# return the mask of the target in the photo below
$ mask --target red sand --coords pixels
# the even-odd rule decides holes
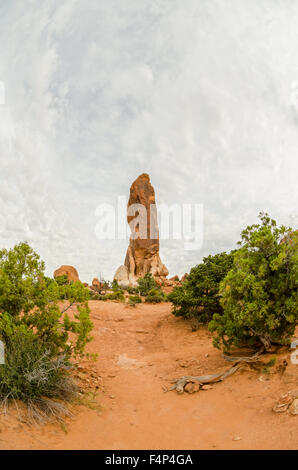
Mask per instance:
[[[91,317],[94,323],[94,340],[88,347],[89,352],[98,352],[97,371],[102,380],[97,399],[102,408],[101,413],[83,406],[76,406],[74,419],[67,419],[64,429],[58,424],[49,424],[42,426],[29,426],[18,421],[13,411],[9,416],[0,415],[0,449],[185,449],[298,449],[298,417],[285,413],[276,414],[272,410],[274,403],[283,393],[298,389],[298,366],[290,363],[289,352],[279,357],[278,363],[286,356],[289,364],[282,376],[278,373],[270,374],[249,370],[239,372],[214,386],[211,390],[196,393],[179,395],[175,392],[164,392],[163,387],[169,387],[172,379],[185,375],[199,375],[218,372],[229,365],[221,358],[221,353],[212,346],[211,334],[204,328],[192,333],[189,323],[176,318],[170,313],[171,307],[168,303],[153,305],[142,304],[132,308],[119,303],[93,301],[89,303],[92,310]]]

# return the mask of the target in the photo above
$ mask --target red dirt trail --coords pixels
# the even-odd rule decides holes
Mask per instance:
[[[211,335],[204,327],[192,333],[189,323],[171,315],[171,305],[167,303],[157,305],[141,304],[134,308],[115,302],[90,301],[91,317],[94,323],[93,342],[88,345],[89,352],[97,352],[99,356],[96,365],[97,373],[101,378],[97,399],[102,411],[90,409],[86,406],[76,406],[74,417],[66,419],[64,427],[57,424],[48,424],[41,426],[21,424],[15,417],[13,412],[7,416],[0,415],[0,449],[150,449],[154,450],[165,449],[298,449],[298,417],[285,413],[273,413],[272,408],[278,398],[284,393],[298,389],[298,366],[290,363],[289,352],[278,358],[277,364],[286,357],[289,364],[284,373],[268,373],[251,370],[240,371],[219,384],[214,384],[211,390],[190,394],[179,395],[173,391],[165,393],[163,388],[171,386],[170,381],[183,375],[200,375],[217,372],[229,366],[223,359],[220,352],[213,347]]]

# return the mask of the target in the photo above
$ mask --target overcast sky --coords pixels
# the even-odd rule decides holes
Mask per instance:
[[[29,241],[45,261],[48,275],[62,264],[75,265],[83,281],[90,282],[94,276],[112,277],[116,269],[124,260],[127,241],[103,241],[96,238],[96,207],[103,202],[115,203],[119,194],[128,196],[130,184],[140,173],[149,172],[158,203],[196,203],[204,206],[204,242],[201,250],[185,251],[183,243],[169,240],[161,242],[161,256],[171,275],[184,273],[201,260],[204,255],[234,248],[241,230],[250,223],[256,222],[259,210],[265,210],[280,223],[297,227],[298,121],[298,1],[291,0],[49,0],[0,0],[0,79],[5,87],[5,104],[0,84],[0,233],[0,247],[10,247],[22,240]]]

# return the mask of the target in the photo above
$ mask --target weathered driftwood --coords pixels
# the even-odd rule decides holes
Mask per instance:
[[[245,364],[250,363],[256,362],[259,360],[259,356],[264,352],[264,348],[252,356],[248,357],[236,357],[224,356],[225,360],[231,361],[231,360],[235,363],[228,369],[219,373],[209,375],[199,376],[184,376],[174,381],[174,385],[168,390],[176,390],[178,394],[183,394],[186,384],[190,383],[197,383],[201,386],[207,384],[219,382],[230,376],[236,372],[236,371],[245,366]]]
[[[223,358],[228,361],[233,362],[245,362],[247,363],[256,362],[260,356],[264,353],[265,349],[266,348],[262,348],[253,355],[251,356],[232,356],[222,355]]]
[[[265,350],[269,350],[272,346],[272,342],[269,336],[267,335],[262,335],[257,333],[254,329],[250,328],[251,332],[259,338],[263,345],[265,349]]]

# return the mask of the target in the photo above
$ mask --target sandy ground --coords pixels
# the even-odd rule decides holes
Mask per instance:
[[[180,449],[298,449],[298,417],[285,413],[276,414],[271,409],[281,394],[298,389],[298,366],[290,363],[288,352],[280,355],[272,373],[250,370],[242,371],[213,386],[211,390],[190,394],[179,395],[174,391],[164,393],[164,387],[169,387],[172,379],[185,375],[198,375],[217,372],[227,367],[219,351],[212,347],[211,335],[204,327],[192,333],[189,323],[173,317],[170,304],[151,305],[143,304],[133,308],[119,303],[92,301],[90,305],[94,324],[94,340],[88,347],[90,352],[97,352],[99,356],[94,366],[100,382],[97,398],[100,407],[75,406],[75,417],[66,419],[65,426],[50,424],[42,426],[29,426],[21,423],[15,418],[13,410],[8,416],[0,415],[0,449]],[[278,366],[286,356],[289,364],[283,374],[277,372]]]

